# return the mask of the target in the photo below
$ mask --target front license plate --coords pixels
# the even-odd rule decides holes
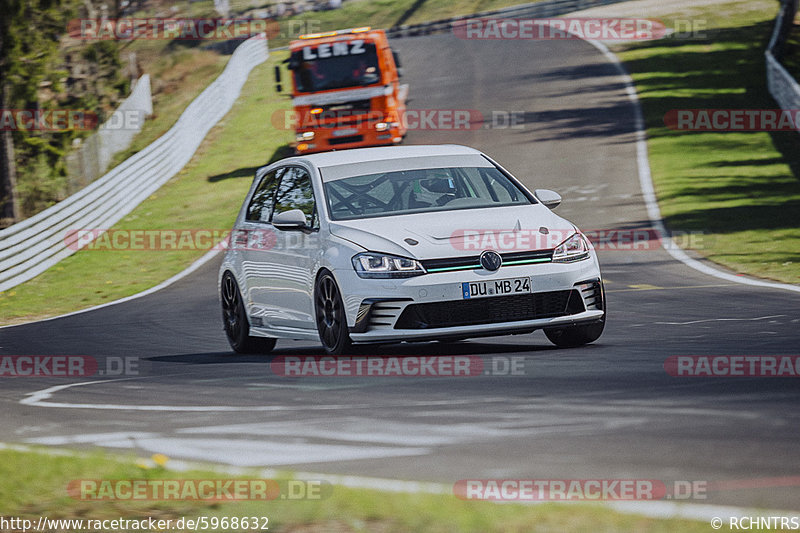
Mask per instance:
[[[332,136],[337,137],[353,135],[359,132],[358,131],[357,129],[347,128],[348,129],[343,129],[335,130],[332,132]]]
[[[529,293],[531,292],[531,282],[529,277],[521,277],[519,278],[511,278],[487,281],[469,282],[462,283],[462,289],[463,299],[467,299],[494,296]]]

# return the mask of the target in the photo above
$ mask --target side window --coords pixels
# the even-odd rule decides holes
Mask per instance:
[[[279,169],[266,174],[262,178],[253,195],[247,209],[246,218],[247,221],[261,222],[270,222],[272,214],[272,207],[278,182],[283,169]]]
[[[519,193],[513,185],[505,180],[499,182],[492,173],[481,170],[480,173],[482,177],[482,180],[489,193],[494,201],[500,203],[513,203],[519,201]]]
[[[307,224],[313,228],[317,228],[318,226],[312,183],[309,174],[304,168],[298,167],[288,167],[281,177],[280,184],[277,189],[275,204],[275,213],[294,209],[298,209],[306,214]]]

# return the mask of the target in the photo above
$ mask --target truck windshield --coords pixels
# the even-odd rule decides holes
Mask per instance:
[[[293,70],[296,92],[304,93],[343,88],[363,86],[379,83],[381,78],[375,43],[366,43],[362,40],[350,40],[305,47],[292,53],[289,66]]]

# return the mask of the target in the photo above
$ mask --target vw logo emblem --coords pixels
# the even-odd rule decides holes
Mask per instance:
[[[483,268],[489,271],[497,271],[502,264],[502,258],[497,252],[490,250],[482,252],[480,256],[480,263]]]

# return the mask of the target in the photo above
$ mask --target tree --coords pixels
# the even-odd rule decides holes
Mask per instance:
[[[42,81],[57,82],[57,73],[51,68],[57,58],[60,37],[66,30],[67,19],[74,13],[74,0],[0,0],[0,61],[0,110],[19,109],[32,106],[39,107],[37,93]],[[26,132],[3,130],[0,134],[0,219],[7,224],[19,220],[20,212],[16,179],[15,141],[24,140]]]

